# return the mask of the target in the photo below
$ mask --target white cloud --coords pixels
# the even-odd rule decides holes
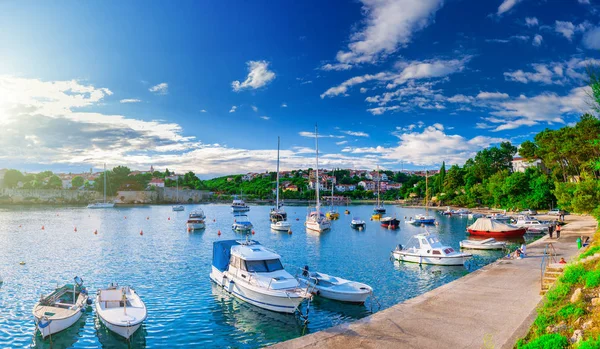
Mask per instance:
[[[504,99],[509,98],[509,95],[505,93],[495,92],[484,92],[480,91],[478,95],[475,97],[478,99]]]
[[[314,132],[302,131],[298,133],[300,136],[309,138],[313,138],[315,137],[315,133]],[[337,138],[341,139],[345,138],[345,136],[341,136],[331,135],[332,134],[327,135],[319,133],[318,136],[318,138]]]
[[[324,65],[319,68],[326,71],[340,71],[347,70],[352,68],[352,65],[344,63],[338,63],[332,64],[328,63]]]
[[[469,96],[466,96],[462,94],[457,94],[447,99],[448,102],[455,103],[470,103],[473,101],[473,97]]]
[[[367,109],[367,111],[368,111],[374,115],[381,115],[386,112],[389,111],[395,111],[400,109],[400,107],[398,106],[392,106],[390,107],[379,107]]]
[[[142,101],[139,99],[122,99],[121,98],[120,103],[138,103]]]
[[[261,119],[265,120],[269,120],[271,118],[267,116],[260,116]]]
[[[555,20],[555,32],[562,34],[564,37],[570,41],[572,41],[574,34],[578,32],[583,32],[591,26],[590,22],[585,21],[579,25],[575,25],[571,22],[567,21],[561,21]]]
[[[538,26],[539,24],[538,19],[535,17],[526,17],[525,20],[525,25],[529,27],[531,27]]]
[[[411,42],[413,33],[422,30],[432,22],[434,13],[443,5],[443,0],[361,0],[365,16],[364,25],[360,30],[351,35],[347,51],[339,51],[336,56],[338,62],[337,66],[344,68],[348,65],[367,63],[375,63],[385,56],[394,52],[400,47],[404,47]]]
[[[564,116],[573,115],[577,115],[586,111],[587,105],[586,101],[589,91],[589,87],[579,87],[571,90],[567,95],[561,96],[555,93],[547,92],[531,97],[527,97],[521,94],[519,97],[499,102],[495,102],[489,106],[494,109],[490,114],[496,116],[485,118],[489,123],[499,124],[493,131],[498,131],[517,128],[524,125],[529,126],[545,123],[550,124],[557,123],[564,124]]]
[[[238,92],[245,89],[257,89],[267,85],[269,83],[276,78],[275,73],[269,70],[269,62],[262,60],[264,61],[250,61],[246,63],[248,67],[248,75],[245,81],[241,82],[239,81],[233,81],[232,84],[233,91]]]
[[[168,94],[168,83],[164,82],[162,83],[160,83],[149,88],[149,91],[159,95],[164,95]]]
[[[509,72],[505,72],[504,75],[506,80],[514,81],[524,83],[534,82],[535,83],[564,85],[570,82],[579,82],[586,78],[585,71],[586,67],[590,65],[600,65],[600,60],[592,59],[588,59],[584,60],[578,57],[574,57],[567,61],[546,63],[536,63],[532,64],[534,72],[527,72],[520,70]]]
[[[348,141],[344,140],[345,141],[341,141],[334,143],[337,145],[343,145],[348,143]]]
[[[592,50],[600,50],[600,27],[597,27],[593,29],[586,32],[583,37],[582,43],[585,48]]]
[[[282,109],[283,108],[287,108],[288,106],[285,102],[281,104]]]
[[[199,111],[202,113],[206,113],[208,111],[204,109],[203,109]]]
[[[498,8],[497,13],[497,15],[501,15],[513,8],[515,5],[522,1],[523,0],[504,0]]]
[[[350,78],[339,85],[330,88],[319,96],[322,98],[338,96],[339,95],[346,95],[349,88],[353,86],[365,83],[369,81],[388,81],[387,88],[393,88],[410,80],[436,78],[446,76],[463,70],[466,64],[472,57],[469,56],[461,59],[445,60],[413,61],[411,62],[400,62],[396,64],[397,71],[393,72],[386,71],[375,74],[367,74]]]
[[[364,88],[360,88],[360,93],[366,93],[367,91],[367,89],[363,87]]]
[[[539,47],[541,44],[543,40],[543,37],[541,35],[537,34],[536,34],[533,39],[532,41],[532,45],[536,47]]]
[[[590,0],[579,0],[577,1],[581,4],[590,4]]]
[[[251,107],[254,112],[258,112],[258,108],[256,106],[252,105]]]
[[[232,106],[229,112],[229,113],[233,113],[236,112],[237,108],[237,106],[233,105],[235,106]]]
[[[340,131],[343,133],[351,136],[362,137],[369,137],[369,134],[366,133],[361,131]]]

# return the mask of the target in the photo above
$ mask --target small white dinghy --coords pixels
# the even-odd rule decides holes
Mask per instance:
[[[47,296],[42,296],[39,302],[35,304],[33,311],[36,326],[43,338],[66,329],[79,320],[88,303],[88,295],[81,278],[75,276],[73,284],[68,284],[58,288],[53,292]]]
[[[370,286],[363,283],[352,281],[318,272],[308,272],[308,266],[305,266],[301,276],[298,276],[298,280],[303,287],[307,287],[312,293],[321,297],[343,302],[363,304],[368,296],[372,294],[372,289]]]
[[[147,316],[147,310],[144,303],[136,292],[128,286],[124,286],[120,287],[116,284],[112,284],[107,288],[98,290],[96,298],[96,312],[104,325],[110,330],[127,339],[135,332],[137,331]]]
[[[498,250],[506,248],[506,242],[497,241],[493,238],[489,238],[484,240],[464,240],[460,241],[460,247],[464,249],[490,250]]]

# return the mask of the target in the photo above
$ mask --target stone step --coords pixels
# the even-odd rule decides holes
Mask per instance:
[[[544,296],[547,292],[547,290],[541,290],[539,294],[541,295],[539,296]]]
[[[556,263],[552,263],[547,265],[547,269],[562,270],[565,268],[566,264]]]
[[[555,271],[548,271],[548,270],[543,274],[546,276],[558,277],[563,274],[562,270],[561,272]]]

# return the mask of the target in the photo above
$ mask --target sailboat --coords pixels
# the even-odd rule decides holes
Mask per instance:
[[[95,209],[98,208],[111,208],[115,206],[115,203],[107,202],[107,193],[106,195],[107,189],[107,177],[106,164],[104,164],[104,173],[103,177],[104,181],[103,202],[92,203],[87,206],[87,208]]]
[[[184,211],[185,209],[183,205],[177,204],[179,205],[174,205],[172,208],[173,211]],[[178,204],[179,202],[178,185],[179,174],[178,176],[177,174],[176,183],[176,200]]]
[[[280,207],[279,198],[279,190],[280,192],[279,183],[279,164],[280,160],[279,156],[280,146],[280,139],[278,136],[277,164],[277,168],[276,183],[276,206],[273,210],[272,208],[270,214],[271,225],[271,229],[278,231],[290,231],[291,227],[291,223],[287,222],[287,213]]]
[[[416,225],[429,224],[435,224],[435,218],[429,215],[428,212],[428,173],[426,170],[426,182],[425,203],[426,212],[423,216],[423,214],[417,214],[414,219],[411,219],[405,222]]]
[[[315,178],[316,188],[316,204],[315,211],[310,211],[306,218],[305,225],[307,229],[318,232],[322,232],[327,230],[331,228],[331,223],[320,210],[320,195],[319,191],[320,183],[319,179],[318,148],[318,130],[316,125],[315,128],[315,133],[316,155],[316,174]]]
[[[335,220],[339,219],[339,215],[340,216],[338,211],[334,209],[334,204],[333,206],[334,200],[334,191],[335,181],[335,177],[333,177],[331,183],[332,186],[331,191],[331,205],[330,210],[326,213],[326,217],[330,220]]]
[[[377,204],[374,209],[372,217],[372,219],[379,219],[383,216],[381,215],[387,212],[385,208],[382,204],[380,200],[380,181],[379,166],[377,166],[377,175],[378,173],[377,182]]]

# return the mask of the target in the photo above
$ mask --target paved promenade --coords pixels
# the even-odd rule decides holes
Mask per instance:
[[[454,348],[512,348],[517,339],[525,335],[536,316],[535,308],[541,300],[540,291],[540,270],[541,256],[547,242],[552,242],[558,254],[568,260],[577,255],[576,239],[580,236],[592,236],[596,227],[596,221],[590,217],[566,216],[568,224],[563,229],[560,240],[543,238],[527,246],[528,258],[517,260],[500,260],[468,275],[429,292],[352,323],[345,324],[274,345],[273,349],[320,348]]]

